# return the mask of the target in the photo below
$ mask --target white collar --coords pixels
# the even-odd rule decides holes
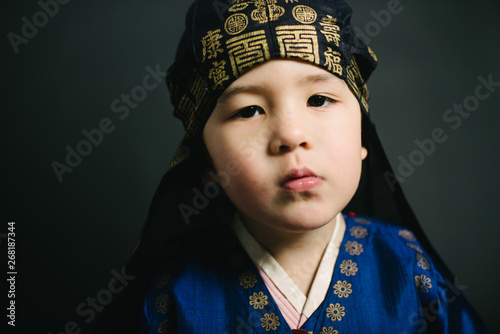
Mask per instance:
[[[272,281],[275,285],[288,300],[299,314],[303,314],[307,317],[310,317],[324,299],[328,290],[346,227],[345,222],[341,213],[335,217],[334,228],[332,236],[324,252],[307,298],[304,294],[271,254],[255,239],[245,227],[238,214],[236,214],[233,223],[233,229],[242,246],[253,261]]]

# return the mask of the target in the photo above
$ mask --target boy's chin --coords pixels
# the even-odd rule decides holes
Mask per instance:
[[[285,231],[299,233],[303,233],[313,231],[324,227],[329,224],[334,222],[337,214],[333,213],[320,215],[317,213],[305,214],[303,213],[298,215],[294,215],[290,217],[280,217],[283,218],[274,223],[277,228]]]

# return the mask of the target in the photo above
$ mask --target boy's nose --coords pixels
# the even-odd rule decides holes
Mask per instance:
[[[271,133],[270,148],[272,154],[280,154],[292,151],[300,147],[307,149],[310,148],[311,143],[309,138],[308,138],[306,129],[307,125],[303,120],[296,117],[292,119],[285,119],[283,118],[279,119],[272,124],[270,129]]]

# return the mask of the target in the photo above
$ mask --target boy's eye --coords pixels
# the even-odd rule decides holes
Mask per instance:
[[[313,95],[315,96],[310,97],[307,102],[309,106],[316,107],[323,107],[333,102],[333,99],[320,95]]]
[[[254,117],[260,114],[264,113],[263,109],[257,106],[251,106],[242,109],[236,113],[233,117],[236,118],[249,118]]]

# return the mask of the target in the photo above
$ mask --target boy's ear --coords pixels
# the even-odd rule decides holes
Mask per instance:
[[[367,157],[368,153],[367,149],[363,146],[362,147],[361,152],[361,156],[362,160],[363,160]]]

